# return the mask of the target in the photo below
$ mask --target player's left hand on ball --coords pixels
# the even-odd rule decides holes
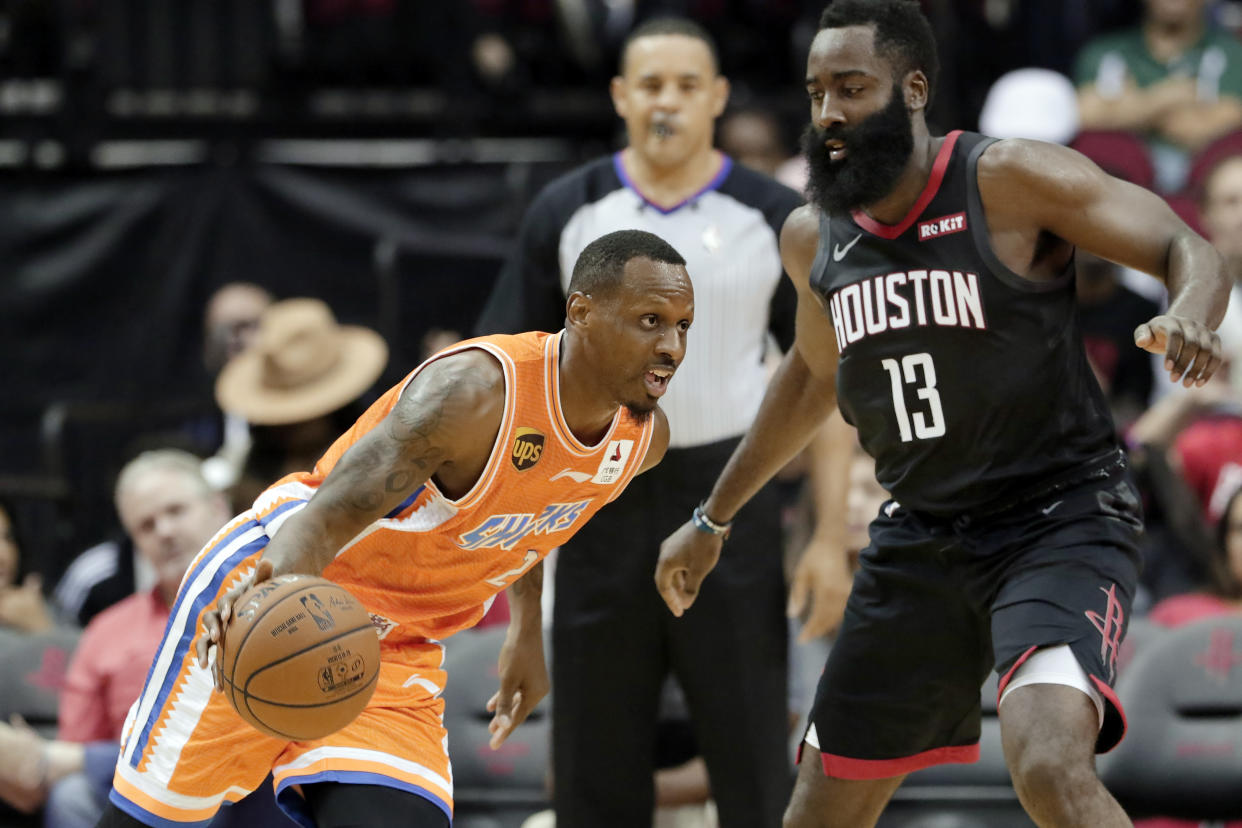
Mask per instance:
[[[500,687],[487,703],[486,709],[494,714],[488,729],[492,735],[488,745],[494,750],[498,749],[513,731],[521,724],[548,693],[550,686],[543,649],[542,633],[536,630],[530,633],[507,636],[500,652],[498,667]]]
[[[220,598],[215,606],[208,609],[203,613],[202,622],[206,632],[197,638],[196,647],[197,660],[200,667],[206,669],[209,665],[209,655],[211,648],[216,648],[216,658],[211,664],[214,685],[217,691],[223,691],[223,682],[220,669],[224,630],[232,616],[232,609],[238,599],[255,585],[271,578],[274,568],[271,560],[261,558],[258,563],[254,572]]]
[[[1222,358],[1220,339],[1216,332],[1199,322],[1183,317],[1165,314],[1157,316],[1136,328],[1134,335],[1135,344],[1148,352],[1165,355],[1164,367],[1173,382],[1181,381],[1185,387],[1205,384],[1221,364]]]

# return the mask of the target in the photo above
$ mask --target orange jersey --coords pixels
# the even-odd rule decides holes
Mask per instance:
[[[474,347],[491,353],[503,367],[506,389],[504,416],[489,459],[474,488],[456,501],[445,496],[430,479],[388,516],[377,521],[340,551],[322,575],[345,586],[371,610],[386,640],[391,643],[410,638],[439,639],[479,622],[492,598],[555,548],[569,539],[596,511],[621,492],[643,464],[653,431],[653,417],[640,421],[621,408],[606,435],[594,446],[585,446],[573,436],[562,416],[559,397],[560,334],[529,333],[471,339],[436,355],[433,360]],[[412,378],[428,363],[423,364],[377,401],[323,456],[312,472],[289,475],[258,498],[254,511],[264,514],[285,500],[307,500],[349,448],[387,416]]]

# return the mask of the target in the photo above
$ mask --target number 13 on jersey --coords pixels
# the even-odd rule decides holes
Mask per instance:
[[[900,361],[891,358],[883,359],[881,365],[889,375],[895,412],[901,440],[906,443],[916,439],[929,439],[943,436],[946,432],[940,397],[936,387],[936,377],[933,360],[929,353],[921,352],[903,357]],[[927,410],[910,413],[907,409],[904,389],[906,384],[915,386],[918,398],[926,402]]]

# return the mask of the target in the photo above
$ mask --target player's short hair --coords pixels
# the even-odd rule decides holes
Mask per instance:
[[[928,106],[930,106],[936,88],[939,70],[937,45],[929,22],[922,12],[918,0],[835,0],[824,9],[819,22],[819,30],[852,26],[873,26],[875,33],[875,47],[889,62],[899,79],[914,70],[921,70],[928,81]]]
[[[165,470],[177,472],[191,480],[204,498],[212,496],[215,492],[205,478],[201,469],[201,460],[192,454],[179,449],[166,448],[144,451],[128,462],[118,474],[114,491],[114,499],[119,503],[122,493],[144,475],[153,470]]]
[[[680,35],[700,40],[708,47],[714,70],[718,75],[720,68],[719,51],[715,40],[705,27],[691,20],[679,17],[662,16],[650,19],[635,27],[626,37],[622,44],[618,59],[618,74],[624,75],[625,63],[630,45],[636,40],[644,37],[666,35]]]
[[[580,254],[574,266],[568,289],[568,293],[579,292],[589,295],[607,293],[621,284],[626,264],[634,258],[646,258],[655,262],[685,266],[685,259],[670,244],[660,237],[647,231],[630,229],[609,233],[591,242]]]

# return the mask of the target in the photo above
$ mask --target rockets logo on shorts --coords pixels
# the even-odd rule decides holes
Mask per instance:
[[[518,427],[515,432],[516,436],[510,458],[515,468],[519,471],[525,471],[536,465],[540,458],[544,448],[545,436],[542,432],[530,427]]]
[[[601,484],[611,484],[617,481],[622,475],[633,448],[633,440],[616,440],[610,441],[595,475],[591,480],[592,483]]]

